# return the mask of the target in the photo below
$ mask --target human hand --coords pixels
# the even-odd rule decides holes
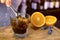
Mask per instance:
[[[6,4],[7,7],[10,7],[11,5],[11,0],[0,0],[0,2]]]

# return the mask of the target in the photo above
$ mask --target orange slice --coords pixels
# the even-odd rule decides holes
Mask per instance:
[[[57,19],[55,16],[46,16],[46,25],[50,26],[56,23]]]
[[[30,20],[32,25],[36,27],[40,27],[44,25],[45,23],[45,19],[44,15],[40,12],[34,12],[31,16],[31,20]]]

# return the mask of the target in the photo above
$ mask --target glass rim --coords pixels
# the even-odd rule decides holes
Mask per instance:
[[[23,18],[30,18],[30,15],[28,14],[26,14],[25,17],[22,17],[21,17],[21,16],[22,15],[17,15],[20,16],[20,17]],[[12,18],[17,18],[17,16],[11,16],[9,17]]]

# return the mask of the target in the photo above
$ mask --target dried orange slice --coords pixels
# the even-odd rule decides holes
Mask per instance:
[[[46,25],[50,26],[55,24],[57,20],[58,19],[54,16],[46,16]]]
[[[34,12],[31,16],[31,20],[30,20],[32,25],[36,27],[40,27],[44,25],[45,23],[45,19],[44,15],[40,12]]]

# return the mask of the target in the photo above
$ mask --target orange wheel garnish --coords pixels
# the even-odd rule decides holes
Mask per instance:
[[[55,24],[57,20],[58,19],[54,16],[46,16],[46,25],[50,26]]]
[[[40,12],[34,12],[31,16],[31,20],[30,20],[32,25],[36,27],[40,27],[44,25],[45,23],[45,19],[44,15]]]

